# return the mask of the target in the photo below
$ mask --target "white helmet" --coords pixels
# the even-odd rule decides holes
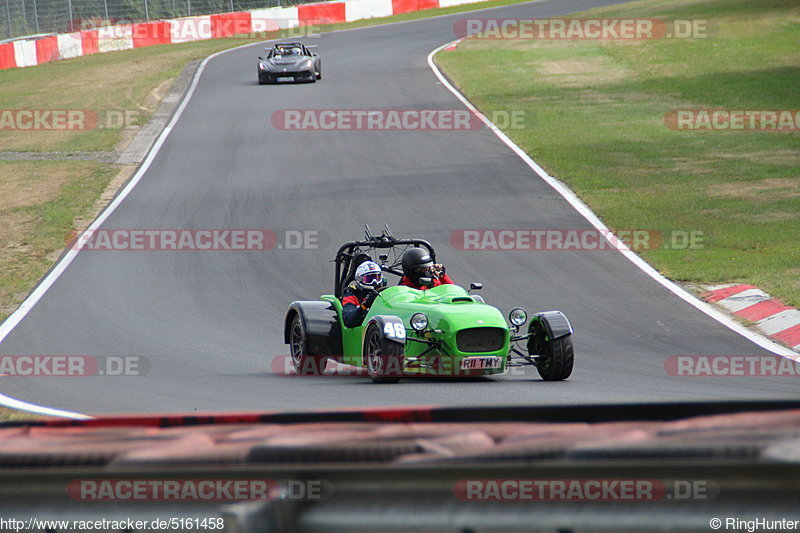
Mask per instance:
[[[373,289],[379,287],[382,281],[382,272],[380,266],[374,262],[370,261],[364,261],[357,269],[355,273],[355,281],[358,286],[363,289]]]

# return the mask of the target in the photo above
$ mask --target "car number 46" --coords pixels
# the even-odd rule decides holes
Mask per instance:
[[[386,336],[396,338],[405,338],[405,330],[404,326],[400,323],[386,323],[384,327],[384,332]]]

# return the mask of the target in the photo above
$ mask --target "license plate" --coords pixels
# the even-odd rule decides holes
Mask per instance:
[[[502,362],[502,357],[469,357],[461,360],[460,366],[462,370],[492,369],[496,369],[501,368]]]
[[[292,77],[277,77],[277,82],[289,82],[294,81],[294,78]]]

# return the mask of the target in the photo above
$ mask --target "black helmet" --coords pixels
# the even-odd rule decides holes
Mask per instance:
[[[404,275],[411,280],[415,284],[419,283],[419,278],[425,275],[433,265],[433,259],[429,253],[424,249],[415,247],[407,250],[403,253],[402,260],[402,267]]]

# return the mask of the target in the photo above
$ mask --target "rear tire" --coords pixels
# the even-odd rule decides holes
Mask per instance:
[[[538,324],[534,324],[532,329],[536,336],[535,351],[538,353],[530,355],[538,355],[536,367],[540,375],[544,381],[558,381],[567,379],[572,374],[574,359],[574,352],[570,334],[556,339],[544,340],[548,333]]]
[[[404,359],[404,344],[390,341],[384,338],[377,324],[372,322],[367,329],[364,342],[364,353],[368,374],[374,383],[397,383],[401,377]]]
[[[309,354],[308,345],[308,340],[303,322],[298,314],[295,314],[290,327],[289,342],[291,353],[292,363],[298,375],[321,375],[324,371],[327,365],[327,358],[323,356]]]

